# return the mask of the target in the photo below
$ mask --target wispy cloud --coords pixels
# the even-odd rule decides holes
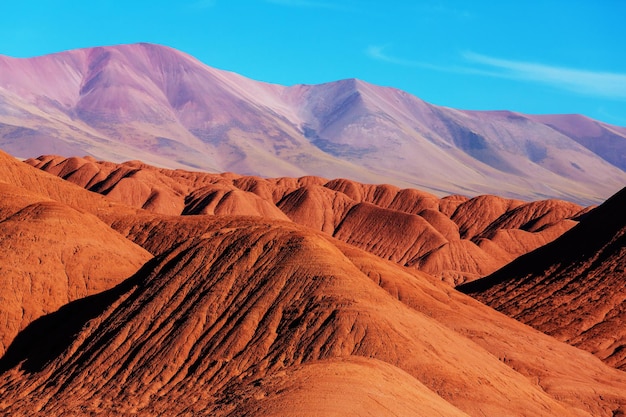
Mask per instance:
[[[626,100],[626,74],[601,71],[594,71],[565,67],[548,65],[534,62],[518,61],[499,58],[471,52],[466,52],[461,55],[463,62],[459,65],[439,65],[421,61],[404,59],[386,53],[387,46],[370,45],[366,50],[366,55],[373,59],[391,64],[426,69],[443,72],[484,76],[544,84],[557,88],[575,93],[622,100]]]
[[[489,76],[498,76],[497,72],[488,71],[486,70],[462,66],[448,65],[444,66],[416,60],[411,60],[397,57],[386,52],[386,49],[388,49],[389,45],[379,46],[381,45],[369,45],[365,51],[366,55],[373,59],[380,61],[402,66],[420,68],[443,72],[469,74]]]
[[[368,56],[373,59],[397,65],[417,67],[424,67],[439,70],[441,69],[439,67],[417,61],[404,59],[396,57],[390,55],[384,50],[388,48],[388,45],[383,46],[377,45],[369,45],[365,51]]]
[[[472,52],[467,52],[462,55],[469,62],[484,66],[495,72],[497,76],[510,79],[542,83],[577,93],[621,99],[626,99],[626,74],[600,71],[592,71],[566,67],[554,66],[532,62],[510,60],[493,57]]]
[[[266,0],[266,2],[274,4],[292,7],[307,8],[313,8],[335,10],[341,10],[345,11],[349,10],[353,10],[353,8],[348,6],[330,2],[319,1],[313,0]]]
[[[605,121],[612,124],[624,127],[626,127],[626,117],[622,115],[617,114],[611,111],[607,111],[604,107],[601,107],[596,110],[597,115]]]

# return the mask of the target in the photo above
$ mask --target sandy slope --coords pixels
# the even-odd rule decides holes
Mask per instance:
[[[422,270],[455,284],[487,275],[515,258],[552,240],[576,224],[575,220],[584,210],[581,206],[563,201],[546,200],[529,203],[488,195],[470,199],[459,196],[439,198],[432,194],[414,189],[403,189],[390,185],[370,185],[344,179],[329,180],[319,177],[283,178],[267,179],[229,174],[210,174],[177,170],[160,169],[138,162],[115,164],[89,158],[42,156],[27,163],[130,206],[140,207],[155,213],[191,215],[204,214],[226,215],[237,214],[292,221],[327,233],[386,259]]]

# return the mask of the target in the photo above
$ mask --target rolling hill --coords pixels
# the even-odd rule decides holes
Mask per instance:
[[[556,200],[543,200],[529,203],[488,195],[472,198],[453,196],[439,198],[432,194],[414,189],[402,189],[388,184],[370,185],[344,179],[329,180],[320,177],[282,178],[267,179],[233,174],[214,174],[157,168],[138,162],[118,164],[86,158],[49,156],[24,161],[31,165],[124,204],[156,213],[176,215],[244,215],[292,221],[323,232],[389,260],[430,273],[454,285],[487,275],[517,257],[554,239],[573,226],[587,210],[573,203]]]
[[[461,291],[468,293],[498,310],[559,339],[593,353],[609,364],[622,370],[626,369],[626,335],[624,324],[626,320],[626,286],[626,246],[625,242],[626,224],[623,213],[626,209],[626,189],[623,190],[586,215],[578,225],[550,244],[540,248],[520,258],[487,277],[459,287]]]
[[[435,106],[399,90],[350,79],[318,85],[281,86],[251,80],[234,73],[212,68],[181,52],[160,45],[138,44],[81,49],[25,59],[0,56],[0,150],[0,163],[0,415],[232,416],[542,416],[613,417],[626,415],[625,245],[626,165],[626,130],[577,115],[528,115],[505,111],[477,112]]]
[[[42,259],[43,268],[32,273],[39,278],[45,277],[50,289],[41,293],[25,291],[16,308],[43,307],[43,314],[24,323],[0,359],[0,412],[10,415],[70,415],[75,414],[260,416],[283,415],[415,415],[616,416],[626,412],[626,375],[585,351],[559,341],[503,315],[461,293],[427,273],[398,265],[331,236],[328,232],[262,213],[233,214],[166,214],[133,207],[88,190],[1,153],[0,180],[5,198],[0,200],[6,242],[21,242],[20,251],[5,250],[4,262],[27,274],[38,265],[28,259]],[[409,194],[441,202],[441,215],[465,217],[458,232],[470,236],[499,224],[536,229],[563,215],[563,206],[554,203],[531,205],[504,199],[490,205],[492,214],[504,208],[517,214],[479,225],[461,214],[476,212],[477,200],[459,211],[468,198],[437,199],[413,190]],[[144,183],[163,184],[176,173],[179,186],[197,190],[220,178],[225,186],[239,184],[242,198],[255,190],[260,195],[291,195],[290,188],[301,182],[310,188],[319,178],[265,180],[228,174],[222,176],[160,169],[130,164]],[[419,199],[396,200],[402,190],[343,181],[329,181],[319,188],[351,198],[361,195],[362,210],[385,210],[418,208]],[[110,177],[90,168],[80,169],[81,162],[111,168],[111,174],[129,166],[63,158],[74,167],[65,174],[87,172],[105,182]],[[93,271],[83,279],[90,291],[79,292],[67,282],[70,271]],[[9,289],[23,278],[16,273]],[[439,217],[424,213],[424,221]],[[128,198],[135,206],[143,199]],[[497,197],[485,196],[478,200],[491,201]],[[62,171],[68,164],[52,164]],[[593,211],[580,223],[592,219]]]

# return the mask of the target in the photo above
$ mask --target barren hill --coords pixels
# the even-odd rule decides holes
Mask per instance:
[[[211,415],[215,416],[328,415],[420,415],[613,416],[626,412],[626,376],[589,353],[559,341],[503,315],[457,291],[439,279],[359,249],[375,236],[361,233],[381,214],[389,226],[373,252],[385,247],[384,240],[408,226],[435,239],[466,241],[506,229],[531,234],[547,230],[580,210],[579,206],[561,202],[527,203],[490,196],[472,199],[456,196],[440,199],[428,193],[385,185],[375,186],[317,177],[265,179],[228,174],[214,175],[156,169],[136,162],[122,166],[85,159],[45,159],[49,171],[107,191],[102,196],[0,153],[0,185],[4,258],[0,266],[13,268],[2,288],[2,297],[22,294],[16,306],[28,313],[0,361],[0,413],[11,415]],[[219,212],[214,200],[203,202],[215,189],[235,191],[236,197]],[[482,206],[489,208],[489,221],[471,222]],[[110,199],[130,195],[126,203],[151,209],[135,208]],[[352,245],[331,236],[342,229]],[[418,252],[426,248],[408,240],[405,247]],[[157,213],[162,208],[177,207],[178,214]],[[313,219],[310,224],[299,224],[291,218]],[[23,285],[25,276],[41,287]],[[247,216],[232,215],[244,206]],[[158,187],[160,197],[149,198]]]
[[[488,277],[460,287],[460,289],[506,314],[564,341],[593,353],[609,364],[626,371],[626,308],[626,222],[624,215],[626,208],[626,188],[606,202],[583,217],[578,225],[550,244],[540,248],[520,258]]]
[[[151,257],[149,253],[124,238],[95,216],[79,208],[82,203],[89,209],[99,206],[103,210],[108,206],[105,199],[59,179],[35,170],[5,154],[0,154],[0,321],[0,355],[4,354],[7,348],[17,334],[37,318],[55,311],[66,303],[112,288],[130,276]],[[78,205],[73,208],[59,200]]]
[[[360,415],[366,403],[382,415],[431,415],[551,415],[610,416],[625,406],[626,377],[583,352],[516,323],[423,274],[413,273],[322,234],[291,223],[249,218],[198,216],[178,218],[177,230],[189,233],[183,243],[154,260],[124,284],[87,302],[72,303],[26,330],[20,351],[2,364],[8,369],[0,378],[0,407],[14,416],[34,411],[56,416],[79,409],[82,413],[135,414],[275,415],[287,410],[298,415]],[[41,358],[38,341],[48,329],[60,326],[71,316],[71,325],[82,330],[67,342],[62,353]],[[90,322],[80,312],[89,307]],[[570,359],[565,366],[557,359],[565,356]]]
[[[27,163],[125,204],[158,213],[180,215],[210,214],[221,215],[250,215],[281,220],[289,220],[316,229],[389,260],[427,272],[455,284],[487,275],[511,260],[554,239],[574,225],[584,209],[576,204],[557,200],[546,200],[528,203],[489,195],[470,199],[459,196],[450,196],[441,199],[429,193],[413,189],[403,189],[390,185],[367,185],[344,179],[329,180],[319,177],[283,178],[267,179],[229,174],[214,174],[157,168],[138,162],[118,164],[77,157],[42,156]]]
[[[305,175],[348,178],[367,183],[388,182],[404,188],[420,188],[440,196],[447,194],[494,194],[510,198],[533,199],[560,198],[586,205],[603,201],[622,187],[626,179],[626,130],[576,115],[533,116],[509,112],[474,112],[434,106],[404,92],[351,79],[316,85],[280,86],[254,81],[236,74],[212,68],[179,51],[158,45],[138,44],[83,49],[26,59],[0,57],[0,148],[24,158],[50,153],[67,156],[88,155],[116,162],[139,159],[158,166],[258,175],[299,177]]]

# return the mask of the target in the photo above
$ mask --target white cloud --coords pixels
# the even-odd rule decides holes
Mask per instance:
[[[401,66],[420,68],[443,72],[484,76],[545,84],[559,89],[582,94],[622,100],[626,99],[626,74],[601,71],[593,71],[549,65],[538,63],[503,59],[466,51],[462,55],[465,65],[438,65],[416,60],[408,60],[391,55],[386,52],[387,46],[371,45],[365,50],[366,55],[375,60]]]
[[[626,99],[626,74],[600,71],[592,71],[566,67],[554,66],[538,63],[503,59],[470,52],[466,52],[462,55],[467,61],[487,67],[499,77],[546,84],[563,89],[583,94],[622,99]]]
[[[421,66],[421,62],[406,60],[394,57],[389,55],[384,51],[388,46],[373,45],[369,45],[366,50],[366,54],[371,58],[377,60],[394,64],[398,65],[409,66]]]
[[[437,65],[421,61],[404,59],[388,54],[385,50],[389,45],[382,46],[378,45],[369,45],[365,51],[366,55],[373,59],[380,61],[402,66],[420,68],[443,72],[481,75],[488,76],[498,76],[498,74],[494,72],[468,67],[450,66]]]

